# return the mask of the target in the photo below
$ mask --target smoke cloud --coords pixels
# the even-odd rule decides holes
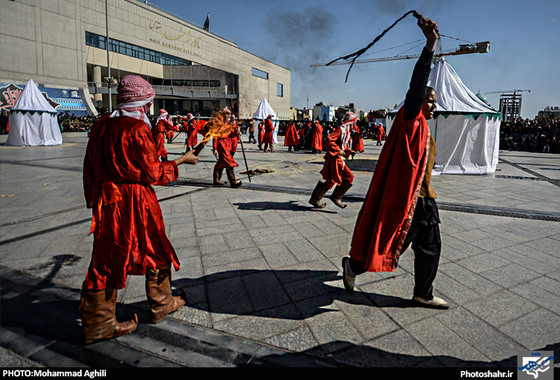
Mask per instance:
[[[335,15],[327,10],[320,8],[289,10],[279,8],[272,12],[274,21],[265,23],[265,29],[272,39],[273,43],[266,56],[273,61],[291,70],[292,76],[292,95],[305,96],[308,92],[305,87],[312,87],[316,88],[322,84],[326,78],[327,72],[309,67],[312,64],[324,61],[329,53],[335,33]],[[301,103],[304,99],[299,99]]]

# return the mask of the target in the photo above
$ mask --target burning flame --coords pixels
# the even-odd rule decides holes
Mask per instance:
[[[199,155],[198,154],[209,140],[212,138],[223,138],[227,136],[233,132],[237,130],[237,122],[230,123],[231,112],[225,108],[225,110],[216,112],[209,121],[205,123],[203,128],[204,136],[201,142],[196,145],[195,150],[195,154]]]
[[[215,113],[211,119],[204,125],[205,134],[203,139],[200,143],[205,143],[212,138],[222,138],[227,136],[233,132],[237,129],[237,122],[230,123],[229,119],[231,115],[229,111],[220,111]]]

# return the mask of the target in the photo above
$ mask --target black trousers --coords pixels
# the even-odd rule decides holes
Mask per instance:
[[[410,245],[415,254],[414,269],[415,282],[414,295],[422,298],[429,299],[433,299],[433,282],[437,273],[441,251],[441,242],[439,226],[440,221],[437,205],[434,199],[426,198],[418,198],[416,207],[411,224],[410,228],[404,242],[402,252],[404,252]],[[357,275],[364,273],[366,271],[364,268],[365,263],[350,258],[350,269]]]

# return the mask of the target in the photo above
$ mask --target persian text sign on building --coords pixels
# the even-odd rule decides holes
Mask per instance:
[[[202,58],[202,56],[193,49],[200,49],[201,45],[201,37],[196,37],[192,30],[185,30],[183,26],[181,26],[179,32],[169,33],[162,29],[161,22],[155,21],[149,24],[149,29],[160,35],[157,37],[150,37],[149,42],[156,44],[156,45],[171,49],[194,57]]]

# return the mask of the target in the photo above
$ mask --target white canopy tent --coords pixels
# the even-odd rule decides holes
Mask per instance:
[[[435,174],[483,174],[494,173],[498,162],[499,146],[499,132],[502,115],[484,102],[463,84],[460,78],[450,65],[444,58],[440,58],[431,71],[428,82],[428,86],[433,87],[437,94],[437,106],[434,119],[427,121],[436,141],[438,151],[434,168]],[[397,110],[403,105],[404,100],[396,109],[390,112],[387,118],[387,128],[388,134]]]
[[[42,145],[46,146],[62,144],[62,135],[58,123],[57,112],[40,91],[34,81],[30,79],[23,90],[15,104],[10,111],[9,120],[9,124],[10,128],[8,137],[6,141],[6,145],[19,146],[38,146]]]
[[[269,115],[273,115],[272,120],[273,124],[275,128],[273,134],[273,141],[275,144],[278,143],[277,134],[278,134],[279,124],[276,113],[272,108],[266,99],[267,98],[263,98],[252,118],[257,121],[255,127],[257,131],[258,121],[266,119]]]

